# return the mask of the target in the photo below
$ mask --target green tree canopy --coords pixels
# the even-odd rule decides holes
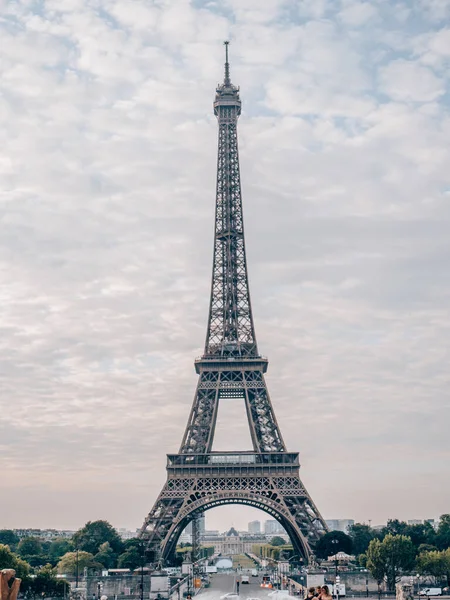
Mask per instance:
[[[126,551],[119,556],[118,561],[118,568],[128,568],[133,570],[141,566],[141,560],[142,562],[141,554],[137,546],[130,546]]]
[[[378,539],[374,539],[370,541],[366,554],[360,557],[360,563],[365,565],[379,585],[380,586],[383,581],[386,574],[386,563],[382,548],[382,542]]]
[[[417,569],[421,575],[432,575],[435,579],[436,583],[438,583],[445,577],[448,581],[450,578],[450,549],[443,551],[435,551],[425,552],[419,555],[417,559]]]
[[[99,552],[95,556],[95,561],[103,565],[107,569],[113,568],[116,565],[117,557],[110,545],[109,542],[105,542],[99,546]]]
[[[286,544],[286,542],[282,537],[278,536],[275,536],[271,539],[270,544],[273,546],[282,546]]]
[[[434,545],[436,541],[436,533],[433,527],[430,523],[425,523],[421,524],[409,525],[406,535],[411,538],[411,540],[416,549],[417,553],[420,546],[425,544],[430,545]]]
[[[132,547],[136,547],[139,548],[143,544],[142,540],[136,537],[134,538],[130,538],[124,541],[124,551],[125,551]]]
[[[366,555],[366,565],[379,584],[386,576],[390,590],[395,589],[395,584],[399,579],[403,572],[407,572],[414,566],[415,554],[415,549],[410,538],[402,535],[397,535],[387,534],[381,542],[375,539],[370,542]]]
[[[11,568],[16,570],[16,576],[21,579],[25,578],[28,574],[30,569],[30,565],[20,558],[10,550],[9,546],[0,544],[0,570],[7,568]]]
[[[41,555],[43,550],[41,541],[35,537],[27,537],[22,539],[18,545],[17,551],[21,557]]]
[[[33,579],[29,578],[25,583],[22,590],[28,598],[31,596],[34,598],[38,596],[42,599],[50,597],[53,598],[60,598],[65,596],[68,584],[64,580],[56,579],[54,570],[50,565],[46,565],[38,571]]]
[[[340,531],[332,531],[322,536],[316,545],[316,554],[318,558],[325,559],[339,552],[344,552],[351,555],[352,549],[352,540],[350,536]]]
[[[389,519],[386,526],[381,531],[383,540],[386,535],[390,534],[394,536],[399,535],[408,535],[408,525],[405,521],[401,521],[397,519]]]
[[[108,542],[114,553],[118,554],[123,551],[123,543],[115,528],[108,522],[104,520],[99,520],[93,522],[89,521],[86,525],[75,533],[72,539],[75,548],[94,554],[98,553],[101,544]]]
[[[450,514],[445,514],[440,517],[440,520],[436,537],[436,543],[437,547],[441,550],[445,550],[450,547]]]
[[[67,552],[58,563],[57,568],[58,573],[63,575],[74,576],[76,575],[77,567],[77,552]],[[101,569],[102,566],[94,560],[94,556],[90,553],[83,551],[78,551],[78,573],[81,574],[86,566],[88,568]]]
[[[349,527],[349,535],[352,540],[352,552],[356,555],[364,554],[367,550],[371,540],[377,538],[376,532],[369,526],[365,524],[356,523]]]
[[[73,549],[73,545],[69,540],[62,538],[58,538],[53,540],[50,545],[48,549],[48,555],[50,560],[54,563],[58,562],[62,556]]]
[[[15,534],[13,530],[3,529],[1,530],[0,531],[0,544],[8,545],[12,551],[13,550],[14,550],[18,544],[20,540],[19,537]]]

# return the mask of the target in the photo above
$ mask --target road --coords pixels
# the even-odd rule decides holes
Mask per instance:
[[[200,591],[196,596],[200,600],[220,600],[221,596],[236,591],[236,579],[240,580],[240,575],[232,574],[213,574],[210,579],[211,583],[210,587]],[[273,600],[267,595],[273,590],[260,588],[260,577],[257,578],[249,576],[250,584],[240,584],[239,595],[239,600],[246,600],[252,598],[262,600]]]

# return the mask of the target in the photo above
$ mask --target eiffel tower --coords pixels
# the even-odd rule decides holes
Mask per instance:
[[[217,87],[214,108],[219,127],[216,196],[214,254],[209,316],[204,354],[194,362],[199,379],[192,408],[178,454],[167,454],[167,480],[140,532],[140,537],[146,540],[147,550],[154,560],[171,562],[178,538],[189,522],[208,509],[227,504],[241,504],[261,509],[279,521],[288,534],[297,554],[308,562],[313,553],[315,543],[327,530],[327,526],[300,479],[298,453],[287,452],[273,409],[264,378],[269,362],[258,352],[250,299],[245,246],[238,149],[237,122],[242,109],[238,88],[231,83],[228,56],[228,42],[225,42],[226,57],[224,82]],[[226,399],[244,399],[253,448],[250,452],[212,452],[219,402]]]

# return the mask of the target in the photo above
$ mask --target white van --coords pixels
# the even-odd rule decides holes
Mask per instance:
[[[241,584],[249,584],[249,576],[245,575],[241,575]]]
[[[425,588],[421,590],[420,589],[419,595],[422,596],[428,596],[426,597],[433,596],[441,596],[442,594],[442,588]]]
[[[251,574],[252,577],[258,577],[258,570],[256,569],[252,569]]]

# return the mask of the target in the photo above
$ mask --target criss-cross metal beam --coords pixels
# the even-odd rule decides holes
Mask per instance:
[[[214,112],[218,120],[218,148],[214,252],[210,305],[204,355],[194,363],[199,379],[190,415],[178,455],[168,455],[168,477],[165,485],[143,525],[140,535],[147,540],[149,550],[164,559],[170,558],[182,529],[199,513],[222,504],[239,503],[261,508],[279,520],[289,534],[296,551],[307,559],[311,556],[315,544],[328,528],[300,479],[298,455],[287,452],[274,412],[264,377],[269,362],[258,353],[252,312],[247,271],[238,148],[237,123],[241,110],[240,90],[231,83],[227,41],[225,43],[226,53],[224,82],[216,88]],[[219,402],[241,398],[245,404],[253,449],[245,453],[216,453],[212,451]]]

